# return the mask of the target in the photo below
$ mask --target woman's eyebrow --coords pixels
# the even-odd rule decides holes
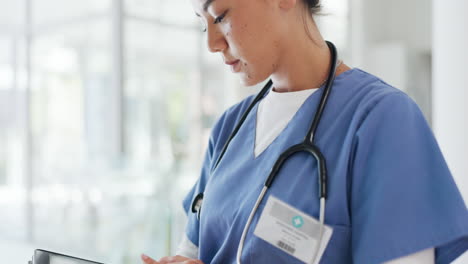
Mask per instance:
[[[207,10],[212,3],[213,2],[216,0],[205,0],[207,1],[203,4],[203,8],[204,12],[207,12]],[[199,17],[201,16],[197,13],[194,14]]]
[[[214,0],[206,0],[206,1],[203,6],[203,9],[206,13],[208,8],[212,3],[212,2],[216,1]]]

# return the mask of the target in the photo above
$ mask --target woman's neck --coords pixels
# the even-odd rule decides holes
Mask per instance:
[[[278,66],[275,71],[271,76],[276,92],[285,92],[298,91],[307,89],[318,88],[325,82],[329,72],[331,55],[328,46],[320,34],[313,20],[308,20],[308,27],[309,29],[307,33],[303,28],[291,27],[294,29],[288,34],[289,38],[284,41],[283,55],[279,57]],[[336,76],[351,68],[343,63],[336,69]]]

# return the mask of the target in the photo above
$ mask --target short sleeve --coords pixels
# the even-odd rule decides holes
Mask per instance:
[[[353,148],[351,190],[351,215],[353,262],[363,264],[377,264],[411,254],[431,247],[435,248],[437,264],[448,264],[468,249],[468,212],[466,206],[443,157],[433,134],[417,105],[404,93],[397,92],[385,96],[370,108],[356,132]]]
[[[229,119],[228,117],[237,117],[231,113],[236,113],[236,105],[224,112],[216,122],[212,129],[204,159],[202,165],[200,176],[194,185],[187,194],[183,200],[182,204],[188,220],[185,231],[188,239],[196,246],[199,247],[199,221],[194,213],[191,212],[191,208],[193,201],[197,195],[204,192],[207,183],[209,179],[213,164],[222,147],[229,136],[235,121]]]
[[[185,212],[187,215],[187,223],[185,232],[187,237],[194,245],[199,246],[199,222],[195,214],[191,210],[192,203],[195,198],[199,193],[203,193],[206,185],[211,168],[212,159],[213,155],[213,139],[211,136],[209,142],[205,155],[204,161],[202,165],[201,174],[197,181],[187,194],[184,199],[182,204]]]

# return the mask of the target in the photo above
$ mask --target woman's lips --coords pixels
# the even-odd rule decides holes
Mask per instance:
[[[240,60],[236,60],[234,61],[225,62],[226,64],[231,66],[232,73],[233,72],[239,72],[240,70],[240,65],[241,67]]]

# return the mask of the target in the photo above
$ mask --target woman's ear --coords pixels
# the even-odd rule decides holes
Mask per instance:
[[[297,3],[298,0],[279,0],[279,6],[281,9],[286,11],[291,9],[295,7]]]

